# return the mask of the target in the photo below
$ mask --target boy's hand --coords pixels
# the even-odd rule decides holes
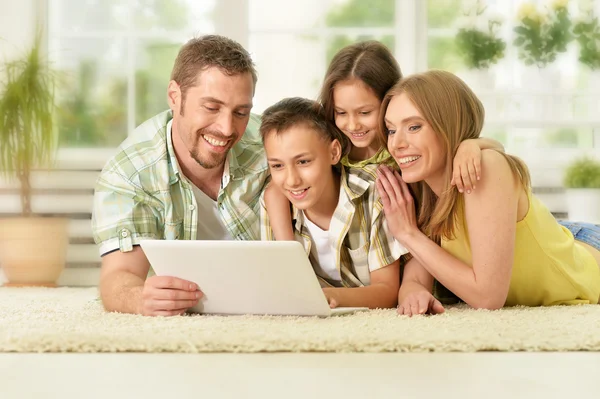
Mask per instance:
[[[323,287],[323,291],[329,304],[330,308],[335,308],[339,306],[339,301],[336,297],[336,296],[335,292],[336,288],[329,287],[325,287],[324,289]]]

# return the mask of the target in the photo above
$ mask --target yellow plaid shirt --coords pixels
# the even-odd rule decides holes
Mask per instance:
[[[195,240],[197,235],[198,208],[190,183],[181,175],[172,145],[171,132],[167,127],[172,119],[172,111],[164,111],[140,125],[130,137],[122,143],[114,157],[107,162],[96,183],[93,208],[92,227],[95,241],[100,247],[100,255],[119,249],[124,252],[131,251],[134,245],[138,245],[141,238]],[[230,151],[217,201],[221,219],[233,238],[240,240],[256,240],[260,238],[259,217],[260,197],[269,173],[262,143],[258,134],[260,117],[252,115],[243,137]]]
[[[341,283],[328,278],[310,252],[313,244],[303,213],[293,206],[292,217],[296,240],[302,243],[314,269],[323,286],[360,287],[370,285],[370,273],[392,263],[409,252],[396,241],[388,228],[384,218],[383,207],[375,186],[371,173],[353,168],[348,170],[342,166],[341,173],[340,196],[329,227],[330,242],[341,278]],[[266,240],[275,240],[270,224],[263,197],[261,201],[261,239]]]

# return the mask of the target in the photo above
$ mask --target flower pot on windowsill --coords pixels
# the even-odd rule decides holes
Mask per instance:
[[[585,91],[592,95],[598,95],[600,92],[600,70],[594,70],[590,72],[588,82]],[[600,101],[597,100],[597,97],[585,97],[587,108],[588,106],[588,114],[589,118],[596,118],[600,113]]]
[[[495,80],[495,76],[489,68],[483,68],[481,69],[471,69],[465,70],[459,73],[459,75],[464,82],[476,93],[488,92],[493,91],[496,87]]]
[[[568,219],[572,221],[586,222],[600,224],[600,162],[592,159],[582,158],[571,163],[565,172],[564,181],[567,197],[567,205]]]
[[[519,102],[521,106],[518,112],[520,117],[525,117],[528,119],[537,120],[560,119],[564,114],[564,109],[556,104],[556,99],[561,99],[560,90],[561,72],[553,65],[549,65],[543,68],[539,68],[535,66],[526,67],[521,76],[521,87],[524,94],[520,96]]]
[[[587,222],[589,223],[600,224],[600,189],[584,189],[586,188],[575,189],[571,188],[566,190],[568,219],[572,221]]]

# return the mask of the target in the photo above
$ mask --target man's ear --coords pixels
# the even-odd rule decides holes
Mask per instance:
[[[169,83],[167,92],[168,98],[169,107],[173,112],[173,114],[180,114],[181,100],[181,92],[179,84],[172,79]]]
[[[334,139],[330,145],[331,155],[331,161],[332,165],[334,165],[338,164],[341,158],[342,148],[340,142],[336,139]]]

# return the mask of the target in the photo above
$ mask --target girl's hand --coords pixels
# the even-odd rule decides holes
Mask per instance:
[[[404,238],[413,234],[419,231],[417,223],[414,201],[407,185],[403,180],[398,171],[389,169],[391,168],[383,165],[378,168],[377,173],[376,188],[381,198],[388,227],[396,239],[404,245]]]
[[[429,292],[425,290],[420,290],[422,291],[413,292],[407,295],[401,303],[399,303],[397,310],[398,314],[412,316],[412,315],[427,314],[439,314],[444,312],[445,310],[442,304]]]
[[[480,180],[481,170],[481,149],[475,140],[469,139],[462,142],[459,146],[453,162],[453,171],[451,185],[456,185],[460,193],[466,192],[469,193],[476,188],[476,181]]]

